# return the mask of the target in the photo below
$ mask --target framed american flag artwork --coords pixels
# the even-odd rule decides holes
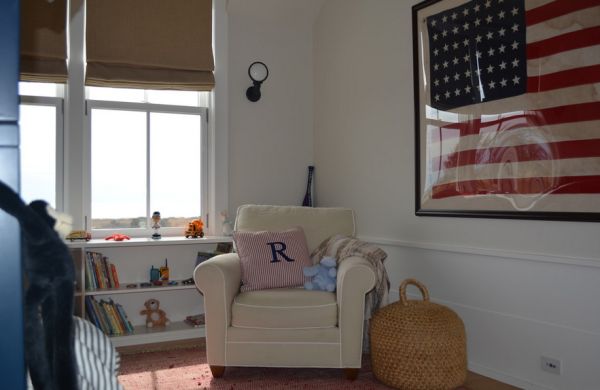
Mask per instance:
[[[600,0],[427,0],[412,8],[416,142],[416,215],[587,221],[600,222]]]

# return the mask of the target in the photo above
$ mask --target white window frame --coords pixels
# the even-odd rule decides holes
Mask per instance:
[[[206,229],[208,229],[209,203],[209,184],[208,107],[180,106],[146,103],[121,102],[115,101],[86,100],[86,127],[84,137],[84,206],[84,214],[87,231],[91,231],[93,238],[101,238],[113,233],[119,233],[128,235],[132,237],[149,237],[154,232],[151,228],[150,191],[150,125],[150,113],[187,114],[200,115],[201,143],[200,147],[201,159],[200,181],[201,185],[201,210]],[[146,157],[146,208],[147,228],[139,228],[92,229],[91,224],[92,210],[91,185],[92,181],[91,174],[91,152],[92,148],[91,139],[92,109],[104,109],[130,111],[140,111],[146,113],[147,152]],[[160,227],[160,233],[164,236],[182,236],[184,227]]]
[[[48,97],[40,96],[20,95],[20,104],[38,106],[48,106],[55,107],[56,117],[55,127],[56,131],[55,138],[56,136],[56,157],[55,166],[56,170],[55,181],[55,195],[56,193],[55,206],[58,211],[64,211],[64,132],[64,99],[61,97]]]
[[[85,105],[86,101],[85,72],[85,2],[76,5],[68,0],[69,8],[68,13],[69,31],[67,35],[69,51],[68,64],[69,73],[67,82],[64,86],[65,111],[64,118],[64,184],[63,195],[64,211],[73,217],[73,229],[79,230],[87,228],[86,218],[91,207],[89,189],[85,184],[89,180],[86,164],[85,149],[89,148],[86,141],[87,123]],[[220,211],[230,211],[229,200],[229,126],[228,27],[227,2],[213,1],[213,44],[215,64],[215,89],[209,94],[208,111],[209,116],[208,131],[208,217],[205,221],[205,234],[217,236],[222,233],[219,215]]]

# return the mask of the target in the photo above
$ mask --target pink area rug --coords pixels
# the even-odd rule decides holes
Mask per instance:
[[[122,356],[119,380],[126,390],[175,390],[198,389],[224,389],[228,390],[245,389],[253,390],[272,389],[324,389],[328,390],[349,389],[391,389],[375,379],[373,375],[368,357],[363,358],[363,366],[357,379],[352,382],[345,380],[342,369],[260,368],[230,367],[226,369],[224,377],[217,379],[213,378],[206,362],[205,352],[204,348],[196,348],[132,354]]]

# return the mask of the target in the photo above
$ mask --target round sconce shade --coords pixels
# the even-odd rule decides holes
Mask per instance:
[[[248,70],[248,73],[251,79],[256,82],[262,82],[267,78],[269,73],[267,67],[264,63],[260,62],[253,62],[250,66]]]
[[[253,85],[247,89],[246,94],[247,98],[252,102],[260,101],[261,95],[261,90],[260,90],[262,82],[266,80],[269,74],[268,67],[263,63],[258,61],[251,64],[248,69],[248,73],[253,83]]]

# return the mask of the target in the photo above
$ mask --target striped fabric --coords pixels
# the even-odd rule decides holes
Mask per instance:
[[[109,339],[105,334],[89,322],[78,317],[74,317],[75,330],[74,347],[78,370],[79,390],[123,390],[122,386],[118,383],[117,374],[120,363],[119,356]]]
[[[233,236],[240,259],[242,274],[241,292],[264,289],[287,287],[301,287],[304,283],[303,267],[312,265],[307,246],[304,232],[300,227],[280,232],[263,231],[259,232],[234,232]]]
[[[545,207],[552,207],[559,198],[569,195],[579,211],[598,211],[597,195],[600,188],[600,0],[474,0],[467,2],[457,1],[457,8],[427,16],[431,64],[425,64],[432,77],[430,98],[434,107],[428,107],[425,116],[426,129],[426,172],[422,202],[428,208],[445,208],[444,198],[469,197],[469,201],[482,202],[499,194],[509,203],[476,203],[487,209],[519,209],[535,211],[536,202],[543,199]],[[440,32],[433,41],[433,34],[441,30],[449,41],[440,46],[437,53],[452,52],[456,40],[456,50],[466,50],[464,61],[478,59],[463,73],[446,71],[448,79],[434,75],[445,69],[442,61],[434,72],[436,45],[443,39]],[[477,88],[475,104],[465,105],[464,100],[455,100]],[[440,89],[447,83],[463,81],[460,88],[434,91],[436,79]],[[451,70],[454,57],[462,64],[463,57],[449,53],[446,67]],[[439,102],[447,100],[449,108],[444,110],[434,102],[437,95]],[[513,93],[494,98],[493,94],[512,89]],[[520,45],[519,34],[523,31],[525,40]]]

